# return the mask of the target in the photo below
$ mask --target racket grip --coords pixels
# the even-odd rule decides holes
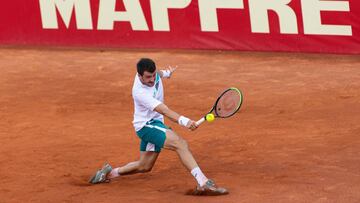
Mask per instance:
[[[196,124],[198,126],[204,122],[205,121],[205,117],[203,117],[197,121]]]

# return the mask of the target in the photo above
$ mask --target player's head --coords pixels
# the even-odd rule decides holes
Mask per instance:
[[[137,64],[137,71],[140,79],[143,84],[148,86],[151,87],[155,84],[156,70],[156,66],[154,61],[148,58],[141,58]]]

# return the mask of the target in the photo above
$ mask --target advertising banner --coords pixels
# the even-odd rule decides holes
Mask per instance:
[[[360,54],[360,0],[354,0],[12,0],[3,2],[0,8],[0,44],[5,45],[77,46],[96,47],[131,48],[173,48],[196,49],[212,49],[262,51],[315,52],[328,53],[343,53]]]

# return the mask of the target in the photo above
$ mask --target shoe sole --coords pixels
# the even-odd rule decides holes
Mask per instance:
[[[230,193],[226,190],[224,191],[220,191],[204,190],[199,190],[195,189],[193,190],[189,190],[186,194],[186,195],[201,196],[215,196],[226,195]]]

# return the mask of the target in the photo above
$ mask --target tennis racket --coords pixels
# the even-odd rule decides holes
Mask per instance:
[[[232,87],[223,92],[218,98],[210,111],[206,115],[196,122],[197,127],[198,126],[204,122],[207,118],[208,114],[213,114],[215,118],[227,118],[232,116],[236,113],[237,113],[241,106],[243,101],[243,95],[242,93],[239,89]]]

